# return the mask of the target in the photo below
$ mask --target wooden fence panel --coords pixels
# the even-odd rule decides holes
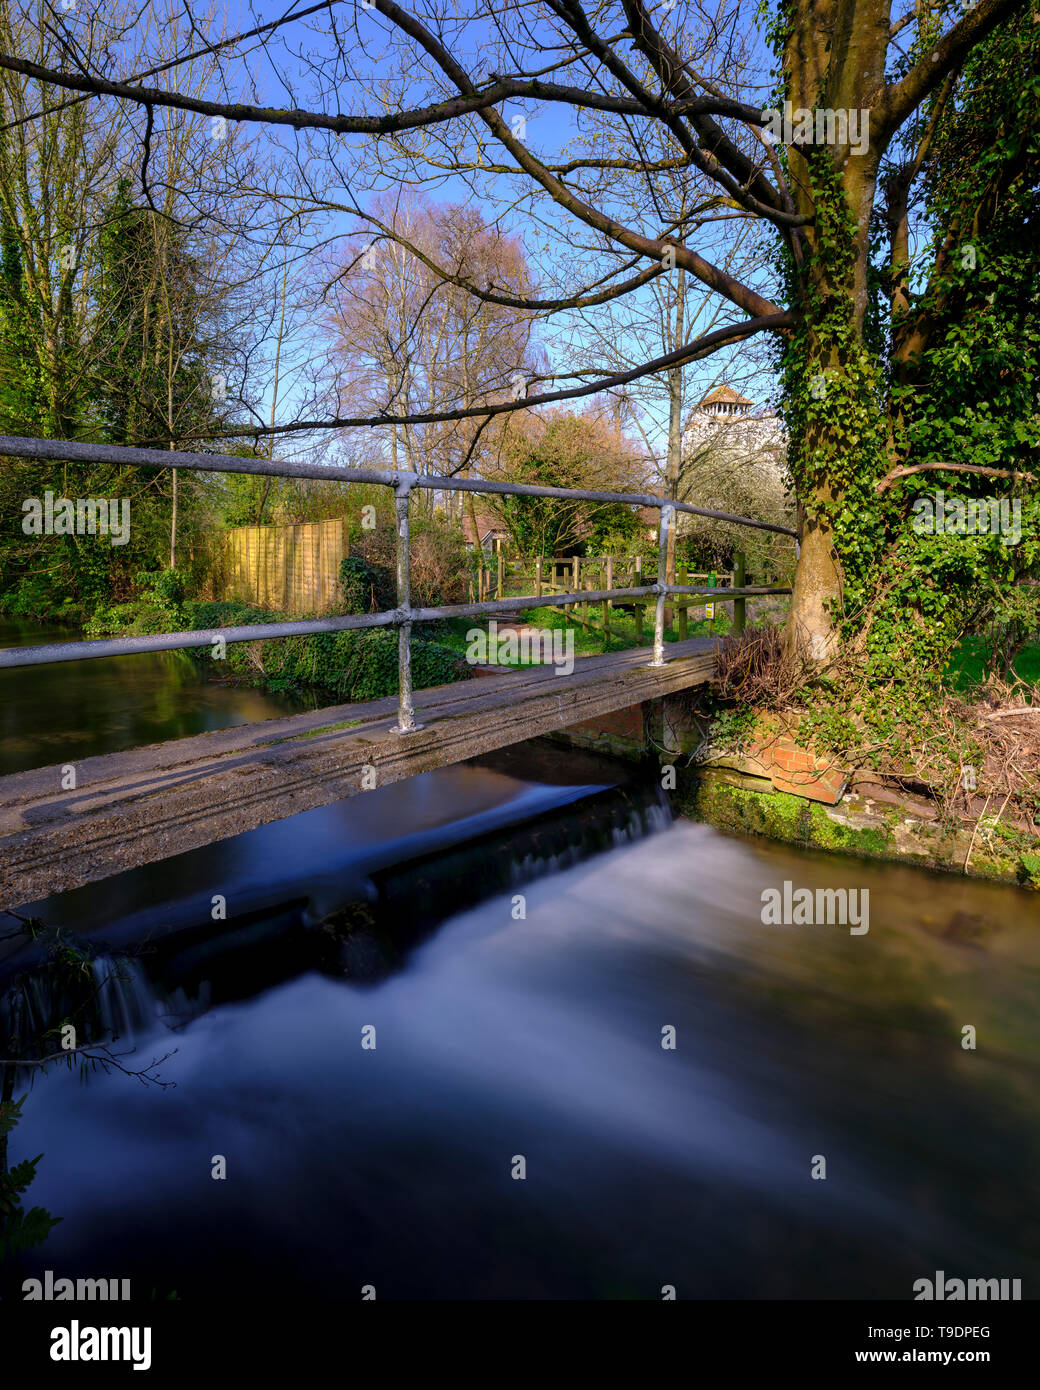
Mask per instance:
[[[217,599],[236,600],[294,615],[324,613],[340,609],[339,567],[349,553],[348,522],[340,517],[320,522],[234,528],[225,535],[224,582],[217,584]]]

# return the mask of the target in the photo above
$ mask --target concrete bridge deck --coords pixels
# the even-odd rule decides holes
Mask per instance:
[[[62,764],[0,778],[0,908],[14,908],[145,864],[161,860],[340,799],[706,682],[714,671],[714,640],[701,638],[667,645],[665,665],[652,667],[650,647],[576,660],[572,674],[559,676],[551,666],[529,668],[415,693],[415,712],[421,728],[403,735],[396,730],[397,698],[335,707],[82,760],[74,764],[76,788],[64,791]]]

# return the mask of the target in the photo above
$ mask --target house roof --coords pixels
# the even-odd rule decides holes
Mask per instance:
[[[755,403],[724,384],[715,388],[701,400],[700,407],[719,403],[743,405],[751,405]]]
[[[463,510],[462,526],[464,540],[470,544],[481,544],[490,537],[505,536],[509,533],[496,518],[476,507],[476,516],[478,535],[474,539],[473,528],[470,513],[468,507]]]

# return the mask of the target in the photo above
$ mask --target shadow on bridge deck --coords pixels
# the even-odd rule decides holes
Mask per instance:
[[[11,908],[211,843],[340,799],[706,682],[714,672],[713,640],[701,638],[667,645],[664,666],[650,666],[651,648],[577,659],[572,674],[559,676],[551,666],[529,668],[415,693],[416,731],[403,735],[396,730],[397,698],[340,706],[82,760],[75,764],[76,789],[62,790],[63,768],[57,765],[0,778],[0,908]]]

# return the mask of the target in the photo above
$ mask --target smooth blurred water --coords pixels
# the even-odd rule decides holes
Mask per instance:
[[[1026,896],[843,860],[848,878],[871,890],[870,933],[856,938],[840,927],[763,927],[760,890],[791,877],[804,884],[834,881],[833,862],[724,838],[710,829],[682,823],[526,887],[526,919],[515,921],[512,895],[501,895],[449,921],[392,976],[368,988],[313,972],[205,1013],[183,1029],[167,1015],[137,1039],[141,1061],[178,1049],[159,1069],[175,1089],[147,1089],[125,1078],[51,1073],[33,1092],[17,1135],[19,1151],[46,1154],[32,1198],[64,1218],[30,1268],[133,1278],[135,1287],[193,1298],[270,1291],[355,1298],[371,1283],[382,1297],[657,1297],[668,1283],[682,1296],[911,1298],[912,1282],[939,1269],[964,1277],[1022,1277],[1026,1298],[1038,1289],[1038,1026],[1040,935]],[[961,1049],[963,1024],[978,1028],[978,1050]],[[129,985],[143,1011],[148,983],[139,976]],[[226,1181],[209,1176],[216,1154],[227,1158]],[[826,1157],[826,1180],[810,1178],[815,1155]],[[365,1026],[376,1027],[376,1050],[361,1049]],[[675,1051],[660,1046],[665,1026],[676,1028]],[[526,1159],[526,1178],[511,1177],[517,1155]]]

